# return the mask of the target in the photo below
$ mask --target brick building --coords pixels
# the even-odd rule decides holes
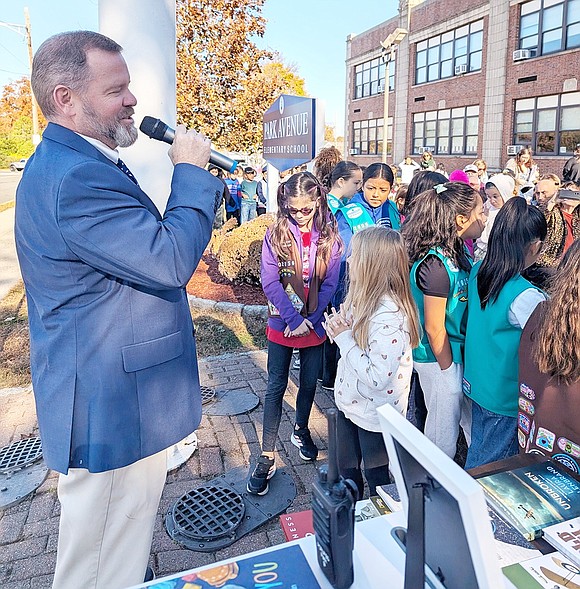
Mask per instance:
[[[437,162],[443,162],[448,171],[462,167],[479,157],[485,159],[491,169],[501,169],[509,158],[508,147],[530,146],[542,173],[552,172],[560,175],[564,163],[580,140],[580,0],[400,0],[398,15],[363,33],[347,37],[347,67],[345,145],[346,157],[364,166],[383,158],[383,114],[388,108],[386,158],[389,163],[399,163],[408,153],[416,157],[428,147]],[[385,95],[385,74],[388,66],[390,91]]]

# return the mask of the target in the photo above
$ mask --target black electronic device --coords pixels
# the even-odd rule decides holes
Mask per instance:
[[[358,493],[355,484],[339,475],[336,438],[337,410],[333,407],[326,412],[328,424],[328,465],[323,465],[319,468],[318,480],[314,482],[312,500],[313,524],[315,534],[318,563],[334,589],[346,589],[352,585],[354,579],[353,566],[354,531],[354,507]]]
[[[172,144],[175,136],[175,130],[159,119],[149,116],[145,116],[139,128],[145,134],[151,138],[170,144]],[[238,162],[212,149],[210,153],[209,163],[210,163],[227,171],[232,172],[236,169]]]

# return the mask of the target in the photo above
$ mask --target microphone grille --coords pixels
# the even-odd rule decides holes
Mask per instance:
[[[139,128],[143,133],[150,137],[155,139],[162,140],[166,129],[166,125],[159,119],[149,116],[145,116],[142,121]]]

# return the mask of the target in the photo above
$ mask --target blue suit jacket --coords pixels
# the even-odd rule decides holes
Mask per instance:
[[[86,468],[93,473],[122,467],[169,447],[196,429],[202,416],[194,334],[185,288],[210,238],[213,219],[223,191],[222,182],[204,170],[189,164],[178,164],[174,170],[169,200],[163,218],[147,195],[99,151],[81,137],[60,125],[49,124],[34,155],[30,159],[17,191],[15,236],[20,265],[26,288],[30,328],[32,377],[44,457],[49,467],[66,474],[68,467]]]

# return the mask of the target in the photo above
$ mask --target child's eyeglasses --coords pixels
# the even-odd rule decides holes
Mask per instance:
[[[314,207],[307,207],[299,209],[294,208],[289,206],[287,210],[289,214],[294,216],[300,212],[303,216],[307,216],[311,214],[314,209]]]

